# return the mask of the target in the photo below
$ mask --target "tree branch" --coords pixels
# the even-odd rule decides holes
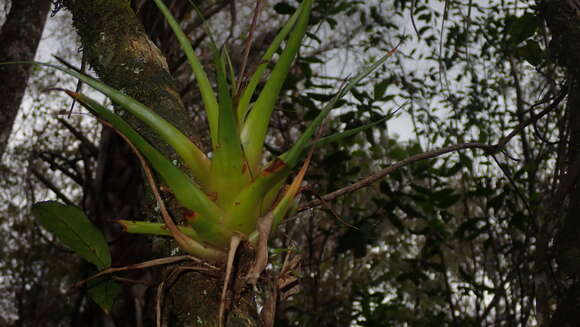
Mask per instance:
[[[526,127],[534,123],[556,108],[566,96],[568,86],[564,85],[561,92],[551,104],[538,114],[533,116],[517,125],[510,133],[499,140],[497,144],[493,145],[478,143],[466,143],[454,145],[440,149],[422,153],[412,156],[396,163],[374,174],[362,179],[357,182],[322,196],[321,199],[311,201],[303,205],[299,208],[298,212],[322,205],[322,201],[330,201],[368,186],[378,181],[387,175],[401,168],[418,161],[437,157],[447,153],[465,149],[483,149],[487,155],[494,155],[503,149],[507,143],[508,143]]]

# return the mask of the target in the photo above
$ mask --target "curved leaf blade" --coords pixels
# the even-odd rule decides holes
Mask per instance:
[[[266,136],[270,118],[272,112],[275,104],[293,61],[299,49],[306,31],[309,20],[312,0],[306,0],[303,2],[304,8],[293,31],[290,36],[285,48],[282,53],[271,74],[248,116],[243,127],[241,137],[245,152],[251,171],[255,173],[258,171],[261,164],[262,147]]]
[[[173,236],[164,223],[159,223],[143,221],[117,220],[116,222],[122,227],[125,232],[133,234],[141,234],[161,236]],[[176,226],[180,231],[194,241],[189,243],[193,245],[193,254],[198,257],[211,260],[217,260],[224,257],[225,253],[218,249],[203,243],[197,232],[190,227],[182,226]]]
[[[315,145],[317,146],[321,146],[342,140],[342,139],[350,137],[372,128],[392,118],[406,103],[401,106],[395,110],[389,113],[383,117],[375,121],[366,124],[361,126],[346,130],[335,134],[320,138],[319,140],[310,142],[309,146]]]
[[[340,89],[336,95],[325,105],[323,109],[310,124],[291,149],[287,152],[280,156],[280,159],[286,163],[292,169],[298,162],[302,154],[309,144],[315,131],[334,107],[338,100],[339,100],[351,91],[359,82],[381,66],[387,59],[393,55],[398,47],[398,46],[392,50],[375,62],[367,67],[348,81],[346,85]]]
[[[172,190],[179,204],[185,208],[197,213],[196,218],[191,223],[203,240],[211,244],[228,245],[230,233],[224,230],[218,222],[222,215],[222,210],[200,189],[180,170],[175,166],[127,123],[115,114],[102,106],[94,100],[81,94],[76,93],[69,91],[65,91],[89,110],[109,123],[121,133],[127,137],[151,164],[154,169]]]
[[[249,183],[250,177],[245,160],[242,149],[237,122],[233,108],[232,90],[226,76],[226,53],[215,49],[214,58],[218,83],[220,110],[219,119],[218,144],[214,144],[214,156],[212,159],[210,182],[210,187],[211,191],[216,193],[218,197],[216,201],[220,206],[230,202],[243,187]]]
[[[82,210],[76,207],[65,205],[55,201],[46,201],[34,204],[32,208],[32,213],[43,227],[54,235],[64,244],[83,258],[97,266],[100,271],[111,266],[111,258],[108,245],[101,231],[92,224]]]
[[[172,15],[169,10],[161,0],[154,0],[154,1],[168,22],[185,54],[191,66],[199,87],[203,102],[206,110],[208,122],[210,127],[211,139],[214,145],[217,141],[218,120],[219,112],[218,103],[208,78],[202,66],[191,45],[191,42],[182,30],[179,24]]]
[[[166,142],[175,150],[194,175],[196,179],[200,184],[205,185],[209,170],[209,161],[203,152],[185,135],[166,120],[149,108],[138,101],[109,86],[94,79],[87,75],[81,73],[74,70],[47,63],[34,62],[34,64],[53,68],[75,77],[87,84],[108,97],[113,101],[132,114],[151,128]]]
[[[280,46],[282,42],[290,32],[296,23],[304,7],[305,3],[303,3],[294,13],[277,35],[261,59],[261,63],[257,68],[244,90],[241,96],[236,110],[240,127],[242,125],[250,106],[250,102],[256,88],[261,80],[268,65],[268,64]]]

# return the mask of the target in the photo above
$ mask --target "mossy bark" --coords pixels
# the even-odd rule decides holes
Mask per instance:
[[[64,1],[73,14],[74,25],[81,37],[84,55],[99,77],[109,85],[137,99],[153,109],[188,135],[193,135],[193,127],[187,118],[184,106],[176,89],[175,83],[169,72],[165,58],[157,47],[148,37],[142,25],[137,19],[128,1],[120,0],[91,0],[87,1]],[[152,133],[142,126],[138,126],[138,130],[165,152],[170,153],[169,148]]]
[[[168,70],[166,61],[160,51],[147,36],[144,29],[126,0],[64,0],[63,3],[73,14],[74,25],[82,39],[84,53],[89,63],[104,82],[132,96],[153,109],[188,135],[193,136],[193,125],[187,118],[186,111],[177,91],[175,83]],[[163,319],[165,326],[217,326],[222,280],[221,274],[205,274],[187,268],[166,286],[166,292]],[[256,309],[251,290],[246,292],[236,300],[227,318],[228,326],[257,326]],[[138,130],[158,148],[170,156],[174,156],[169,147],[142,126],[138,126]],[[155,288],[151,288],[149,301],[151,305],[144,312],[154,313]],[[177,267],[170,267],[153,283],[169,282],[165,279]],[[169,255],[170,248],[166,247],[161,255]],[[129,121],[138,125],[133,119]]]

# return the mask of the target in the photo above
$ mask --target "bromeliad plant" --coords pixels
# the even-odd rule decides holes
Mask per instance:
[[[213,46],[217,91],[216,95],[206,74],[188,39],[161,0],[154,0],[172,28],[190,64],[200,89],[209,124],[212,156],[205,155],[188,137],[152,110],[131,97],[73,69],[49,64],[43,64],[72,75],[108,97],[121,109],[130,113],[149,127],[174,149],[190,172],[191,178],[154,147],[123,119],[88,96],[70,91],[65,91],[101,120],[115,129],[144,157],[168,187],[184,211],[185,225],[177,227],[171,220],[160,223],[122,220],[118,221],[128,233],[172,236],[184,251],[194,256],[212,261],[224,260],[232,237],[237,236],[255,243],[258,237],[257,223],[261,216],[271,215],[274,229],[291,208],[303,178],[307,163],[288,188],[283,187],[306,151],[311,146],[354,134],[384,120],[336,135],[314,140],[315,132],[338,100],[346,94],[361,80],[382,64],[393,52],[386,55],[346,83],[310,124],[294,145],[285,153],[265,164],[263,160],[264,145],[270,118],[284,82],[306,32],[313,0],[304,0],[281,30],[263,56],[261,62],[245,87],[237,92],[233,69],[226,51]],[[49,220],[74,209],[50,201],[35,205],[34,212],[48,229],[55,231]],[[90,246],[87,254],[79,253],[102,269],[110,265],[110,258]],[[286,39],[286,44],[261,91],[256,94],[270,61]],[[93,258],[97,251],[101,258]],[[75,242],[88,243],[82,239]],[[75,216],[83,215],[75,211]]]

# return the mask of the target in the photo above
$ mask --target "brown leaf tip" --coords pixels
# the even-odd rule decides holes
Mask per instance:
[[[191,222],[195,221],[197,217],[197,213],[193,211],[187,209],[183,209],[183,216],[186,221]]]
[[[277,158],[276,159],[276,160],[269,165],[263,170],[263,174],[266,176],[273,173],[277,172],[286,167],[286,163],[284,163],[281,159]]]

